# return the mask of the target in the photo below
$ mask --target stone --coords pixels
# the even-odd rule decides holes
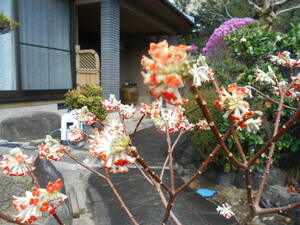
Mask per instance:
[[[278,168],[273,168],[272,170],[271,168],[267,181],[267,185],[279,185],[283,186],[286,185],[287,181],[287,178],[285,174]],[[238,188],[245,188],[244,172],[241,170],[239,170],[234,180],[233,185],[234,185]],[[253,189],[258,189],[260,179],[263,173],[255,171],[253,172],[252,173],[252,183]]]
[[[5,139],[9,141],[18,141],[20,142],[29,141],[33,139],[43,138],[52,131],[60,127],[60,115],[55,113],[47,112],[34,112],[36,113],[27,114],[23,116],[7,118],[0,123],[0,138]]]
[[[188,135],[184,134],[186,135],[182,135],[174,149],[174,154],[173,154],[175,162],[183,166],[185,166],[191,164],[198,164],[196,161],[197,157],[197,155],[196,157],[197,152],[195,148],[188,137]],[[178,135],[172,135],[172,142],[174,142],[177,136]]]
[[[226,187],[227,186],[232,185],[232,184],[234,181],[236,176],[236,172],[229,172],[231,173],[226,173],[220,174],[217,178],[217,182],[218,186],[222,187]]]
[[[8,143],[8,140],[0,139],[0,145],[3,145]]]
[[[274,207],[285,206],[295,203],[300,202],[300,194],[288,192],[284,187],[276,185],[269,185],[265,190],[263,193],[261,200],[261,205],[266,208],[270,208]],[[300,209],[295,209],[284,212],[282,213],[287,216],[296,220],[300,217]]]
[[[62,175],[51,162],[51,161],[47,160],[43,160],[38,157],[37,157],[34,163],[34,167],[35,167],[34,173],[37,178],[39,183],[42,188],[45,188],[49,182],[54,182],[58,179],[62,180],[64,185],[64,180]],[[72,225],[73,215],[72,208],[69,200],[66,200],[56,211],[63,221],[65,225]],[[53,216],[50,216],[46,221],[44,225],[56,225],[57,223]],[[59,192],[66,194],[65,184],[62,188]]]

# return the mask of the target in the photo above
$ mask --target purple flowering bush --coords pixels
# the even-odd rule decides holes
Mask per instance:
[[[239,29],[243,27],[247,24],[256,22],[256,20],[252,18],[246,17],[244,18],[233,18],[225,22],[215,29],[213,33],[210,37],[204,48],[202,50],[202,54],[205,55],[209,55],[212,53],[212,49],[219,45],[223,43],[223,40],[225,36],[233,32],[234,30]]]

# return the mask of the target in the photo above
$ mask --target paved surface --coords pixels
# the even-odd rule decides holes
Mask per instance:
[[[116,201],[110,190],[104,182],[87,171],[67,157],[64,157],[61,161],[53,162],[57,169],[63,174],[67,191],[70,195],[75,217],[73,221],[73,225],[127,225],[131,224],[125,214]],[[161,205],[161,202],[154,188],[150,186],[134,167],[128,173],[112,175],[112,179],[124,200],[141,225],[160,225],[164,214],[164,209]],[[177,197],[173,210],[183,225],[232,225],[236,224],[234,219],[227,220],[217,214],[215,205],[188,189],[187,189]],[[153,128],[150,120],[146,120],[136,137],[136,145],[140,153],[158,174],[166,154],[166,145],[163,136]],[[73,150],[72,153],[91,167],[99,168],[97,161],[93,159],[87,151],[83,150]],[[141,115],[136,115],[132,120],[128,121],[129,133],[133,133],[134,125],[138,120]],[[182,180],[176,173],[176,186],[182,185]],[[10,148],[6,148],[0,147],[0,153],[6,153]],[[36,155],[36,151],[26,151],[31,155]],[[173,224],[170,219],[169,225]],[[166,183],[169,183],[167,176]],[[25,145],[29,143],[22,143]]]
[[[128,173],[122,174],[115,174],[111,176],[114,183],[139,223],[142,225],[160,225],[164,214],[164,210],[154,188],[147,183],[138,170],[133,168]],[[187,189],[176,198],[174,207],[174,211],[182,224],[197,225],[231,225],[236,224],[234,219],[228,220],[219,215],[216,211],[216,206],[189,189]],[[92,212],[95,219],[95,224],[100,225],[127,225],[131,224],[126,215],[115,200],[114,197],[105,183],[101,182],[98,177],[91,175],[88,180],[88,195],[92,204]],[[150,166],[156,168],[162,165],[162,161],[166,153],[166,145],[163,136],[158,133],[154,128],[150,128],[138,132],[136,138],[136,145],[142,156],[148,161]],[[183,183],[180,177],[176,174],[176,185],[178,186]],[[159,169],[154,170],[159,173]],[[171,221],[167,224],[173,224]]]

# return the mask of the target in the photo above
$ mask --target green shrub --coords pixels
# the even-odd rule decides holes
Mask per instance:
[[[216,145],[216,141],[211,131],[202,131],[197,130],[190,132],[190,135],[192,142],[197,149],[198,154],[200,159],[206,159]],[[222,115],[215,106],[215,102],[217,98],[217,95],[214,89],[201,89],[201,93],[206,101],[209,109],[217,125],[222,125],[224,122]],[[186,96],[190,100],[184,106],[186,115],[190,122],[195,123],[200,119],[204,119],[203,113],[201,113],[193,95]],[[216,158],[214,159],[213,164],[217,166],[221,166],[223,167],[226,160],[224,154],[218,154]]]
[[[16,28],[19,24],[16,22],[7,17],[2,13],[0,13],[0,34],[4,34],[11,31]]]
[[[78,109],[84,107],[82,106],[87,106],[88,108],[98,119],[103,120],[107,117],[107,112],[102,108],[101,99],[102,101],[101,92],[102,90],[100,86],[94,85],[85,85],[81,87],[80,86],[80,90],[72,90],[68,91],[65,95],[65,105],[73,109]]]

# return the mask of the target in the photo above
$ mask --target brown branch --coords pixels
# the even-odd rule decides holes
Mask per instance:
[[[161,186],[160,188],[159,184],[156,183],[155,187],[157,192],[158,192],[159,197],[160,197],[163,204],[164,204],[165,208],[167,208],[167,202],[165,197],[162,191],[161,190]],[[181,223],[173,212],[172,209],[170,212],[170,216],[175,224],[178,225],[182,225]]]
[[[248,167],[243,163],[236,159],[230,151],[222,138],[222,136],[220,132],[218,130],[207,107],[207,103],[206,102],[202,97],[199,90],[194,86],[193,85],[192,90],[195,96],[196,101],[203,114],[207,121],[213,134],[219,145],[221,145],[222,149],[224,150],[230,161],[231,161],[240,167],[244,169]]]
[[[138,128],[145,117],[147,115],[144,114],[140,119],[137,124],[135,128],[134,132],[132,136],[132,140],[136,139],[135,138],[135,136],[137,132]]]
[[[10,223],[12,223],[22,225],[33,225],[35,224],[27,223],[22,223],[14,218],[0,212],[0,218]]]
[[[130,219],[132,223],[132,224],[137,225],[138,225],[137,221],[136,220],[125,204],[120,195],[113,184],[110,178],[110,177],[109,173],[107,169],[105,169],[106,175],[106,181],[110,187],[114,195],[117,199],[119,202],[121,206],[121,208],[123,208],[127,214]]]
[[[151,168],[149,168],[148,164],[140,157],[137,151],[133,151],[132,150],[131,155],[136,158],[136,160],[145,170],[150,176],[166,190],[169,194],[172,193],[171,189],[162,182],[162,181]]]
[[[209,155],[205,161],[203,162],[199,168],[195,173],[190,179],[190,180],[181,186],[175,191],[175,195],[179,194],[179,193],[189,185],[198,177],[202,174],[209,164],[214,158],[219,151],[221,150],[221,146],[218,144]],[[232,130],[228,130],[230,131],[227,131],[223,138],[224,141],[226,141],[231,134]],[[240,124],[244,123],[244,120],[242,120],[232,126],[235,130]]]
[[[276,101],[270,97],[266,95],[257,89],[251,86],[248,87],[250,88],[265,98],[270,101],[279,105],[279,102]],[[291,110],[297,111],[297,108],[296,108],[283,104],[283,108],[284,107],[288,109],[292,109]]]
[[[39,183],[37,178],[33,172],[27,164],[25,164],[26,167],[30,176],[31,176],[33,182],[37,188],[41,188],[40,184]],[[58,216],[56,212],[55,212],[52,214],[55,219],[58,223],[58,224],[63,225],[64,225],[64,223],[60,217]]]
[[[179,187],[175,192],[175,197],[178,194],[188,186],[198,177],[202,174],[209,164],[214,158],[219,151],[221,150],[221,146],[219,145],[217,145],[214,149],[209,155],[206,159],[201,165],[195,174],[191,177],[189,181]]]
[[[169,198],[167,206],[165,211],[164,218],[163,217],[162,225],[167,225],[167,222],[170,215],[170,212],[173,206],[174,198],[175,200],[175,195],[172,193],[171,193]]]
[[[272,144],[276,142],[279,138],[289,130],[291,126],[293,126],[300,117],[300,108],[295,114],[295,115],[290,118],[288,122],[287,122],[282,126],[281,127],[275,136],[273,137],[263,146],[261,148],[248,163],[248,167],[249,167],[254,164],[257,159],[261,157],[261,156],[267,149],[271,147]]]
[[[281,213],[285,211],[292,210],[290,209],[295,209],[300,207],[300,202],[297,203],[291,204],[290,204],[286,206],[278,207],[274,208],[270,208],[266,209],[262,208],[259,207],[257,210],[256,214],[266,214]]]
[[[168,147],[169,164],[170,175],[170,179],[171,189],[173,192],[175,189],[175,184],[174,173],[174,169],[173,164],[174,166],[173,160],[172,149],[170,137],[170,133],[168,132],[166,132],[166,139]]]
[[[91,168],[83,163],[76,157],[68,151],[64,149],[63,148],[64,153],[68,155],[71,159],[81,166],[88,170],[97,176],[105,180],[107,179],[104,175],[97,171]]]
[[[124,202],[111,181],[108,173],[106,169],[106,176],[97,171],[93,169],[81,162],[78,158],[73,155],[68,151],[64,149],[63,150],[65,154],[66,154],[74,161],[97,176],[103,179],[107,182],[109,186],[112,190],[114,195],[121,205],[121,206],[125,211],[129,218],[132,222],[134,225],[138,225],[138,224],[131,213],[126,206]]]
[[[258,205],[260,201],[265,185],[268,177],[271,164],[273,160],[273,156],[275,151],[275,143],[272,143],[268,156],[266,164],[261,181],[259,185],[259,189],[256,197],[254,202]],[[283,92],[281,91],[280,103],[278,107],[277,112],[274,129],[273,136],[274,137],[278,132],[279,127],[280,123],[281,115],[281,111],[283,107],[284,97],[285,97],[285,93],[281,93]]]
[[[276,12],[276,16],[281,15],[279,14],[285,13],[292,10],[300,8],[300,4],[286,9],[280,10]]]
[[[235,142],[235,144],[237,148],[238,152],[244,163],[247,163],[247,159],[245,154],[244,151],[244,150],[240,142],[237,134],[235,129],[231,124],[230,128],[232,136]]]

